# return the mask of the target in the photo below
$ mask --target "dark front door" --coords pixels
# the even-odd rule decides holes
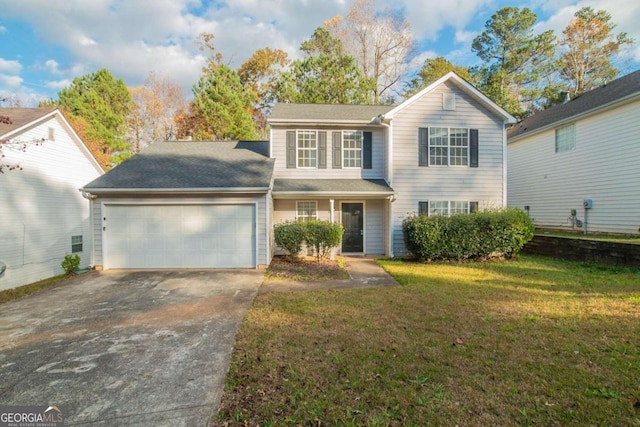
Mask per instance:
[[[363,252],[363,203],[342,203],[342,224],[344,228],[344,232],[342,244],[342,253],[359,253]]]

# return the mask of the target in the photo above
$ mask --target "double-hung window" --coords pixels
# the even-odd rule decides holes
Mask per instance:
[[[362,131],[343,131],[342,135],[343,139],[343,168],[362,168],[362,147],[363,135]]]
[[[423,167],[430,166],[462,166],[474,168],[479,167],[479,133],[478,129],[474,129],[453,127],[422,127],[418,129],[418,165]]]
[[[297,167],[302,168],[315,168],[317,165],[317,131],[299,130],[297,133]]]
[[[317,219],[317,202],[313,201],[298,201],[296,208],[296,216],[297,220],[304,222],[311,220]]]
[[[436,166],[469,166],[469,129],[465,128],[457,128],[429,127],[429,164]]]

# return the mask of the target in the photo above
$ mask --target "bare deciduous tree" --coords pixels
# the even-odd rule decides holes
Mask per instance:
[[[372,101],[377,104],[391,100],[393,96],[391,92],[395,88],[406,69],[407,65],[406,61],[413,46],[413,36],[410,25],[403,15],[388,9],[381,12],[376,11],[375,0],[355,0],[345,18],[339,15],[324,23],[333,36],[342,41],[346,53],[355,58],[362,72],[366,78],[372,78],[376,83]]]

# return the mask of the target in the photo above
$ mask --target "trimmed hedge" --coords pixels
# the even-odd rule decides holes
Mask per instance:
[[[293,257],[297,256],[305,243],[315,249],[316,256],[318,261],[323,257],[327,257],[332,249],[340,244],[344,230],[343,225],[320,220],[311,220],[306,222],[294,221],[288,221],[274,226],[274,235],[275,243],[287,252]]]
[[[498,211],[486,211],[448,217],[419,215],[406,218],[402,225],[405,245],[408,251],[419,259],[428,260],[450,260],[481,259],[499,256],[510,258],[521,250],[525,243],[533,238],[534,226],[530,218],[521,209],[506,209]]]

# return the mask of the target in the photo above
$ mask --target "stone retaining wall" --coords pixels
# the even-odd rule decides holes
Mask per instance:
[[[522,253],[536,254],[576,261],[592,261],[610,265],[630,267],[640,267],[640,245],[636,244],[609,242],[537,235],[523,247]]]

